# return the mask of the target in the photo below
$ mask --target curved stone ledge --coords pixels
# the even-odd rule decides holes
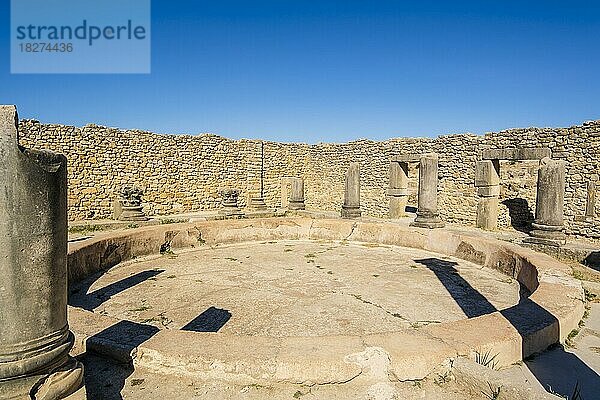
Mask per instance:
[[[478,317],[403,331],[357,336],[298,337],[276,338],[165,330],[156,332],[140,345],[119,344],[119,338],[108,338],[96,335],[119,321],[79,309],[70,308],[72,329],[78,334],[79,345],[108,353],[116,358],[133,358],[137,364],[154,370],[213,379],[226,379],[242,383],[283,382],[310,384],[347,382],[361,373],[361,369],[352,356],[371,349],[380,349],[390,357],[388,372],[399,380],[422,379],[446,359],[459,356],[473,357],[475,353],[491,351],[502,365],[509,365],[564,339],[576,327],[584,312],[583,291],[580,283],[570,276],[570,268],[548,256],[508,243],[449,230],[433,230],[413,228],[392,223],[343,220],[339,219],[270,218],[265,219],[210,221],[162,226],[153,226],[99,235],[91,239],[72,244],[69,253],[69,276],[73,283],[90,274],[136,257],[159,253],[163,248],[176,249],[215,244],[254,241],[307,239],[343,240],[394,245],[421,249],[459,258],[501,271],[519,281],[525,293],[518,305]]]

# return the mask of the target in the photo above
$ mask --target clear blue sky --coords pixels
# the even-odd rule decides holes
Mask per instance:
[[[512,127],[539,126],[566,126],[590,119],[600,119],[600,6],[591,1],[412,1],[246,0],[242,1],[154,0],[152,6],[152,73],[148,75],[9,75],[9,0],[0,1],[0,104],[18,104],[21,118],[35,118],[45,122],[81,125],[90,123],[168,133],[189,133],[210,132],[233,138],[261,138],[283,141],[324,142],[365,138],[380,139],[401,136],[436,136],[440,134],[470,132],[478,133]]]

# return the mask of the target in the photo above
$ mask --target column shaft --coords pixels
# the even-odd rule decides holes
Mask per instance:
[[[304,183],[303,178],[292,178],[291,183],[291,191],[289,205],[289,210],[305,210],[304,187]]]
[[[477,227],[488,230],[493,230],[497,228],[498,216],[498,210],[500,189],[499,182],[499,160],[485,160],[477,162],[475,174],[475,184],[479,196],[477,209],[476,224]]]
[[[346,173],[344,199],[344,203],[342,207],[341,216],[344,218],[356,218],[361,216],[360,205],[360,164],[356,162],[350,163],[350,165]]]
[[[30,391],[41,392],[52,374],[54,396],[46,397],[50,400],[61,398],[79,389],[83,379],[83,367],[68,356],[75,340],[67,325],[67,161],[64,156],[44,151],[34,151],[18,147],[17,115],[15,106],[0,106],[0,248],[4,254],[0,258],[0,383],[0,399],[29,398]],[[63,374],[53,374],[59,368],[63,369]]]
[[[403,217],[406,215],[405,210],[407,204],[408,194],[408,163],[404,162],[392,161],[390,164],[390,182],[388,191],[389,201],[389,216],[391,219],[395,219]]]
[[[445,225],[443,221],[439,218],[437,207],[438,165],[438,154],[426,154],[421,157],[419,167],[418,202],[418,207],[417,216],[411,225],[414,226],[428,228],[439,228]]]
[[[566,165],[565,161],[559,160],[553,160],[549,158],[545,158],[540,161],[540,168],[538,172],[538,178],[536,202],[535,219],[531,236],[547,244],[561,244],[566,241],[566,237],[564,233],[564,216],[563,212],[564,204],[565,182],[565,169]]]

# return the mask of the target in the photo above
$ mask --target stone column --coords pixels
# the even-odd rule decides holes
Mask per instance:
[[[291,193],[289,203],[289,210],[305,210],[304,187],[304,183],[303,178],[291,178]]]
[[[559,245],[566,243],[566,236],[564,232],[564,220],[563,215],[565,184],[565,169],[566,163],[562,160],[555,160],[545,157],[540,162],[540,168],[538,172],[537,192],[536,201],[535,220],[532,226],[531,237],[528,242],[553,245]]]
[[[219,188],[219,193],[222,198],[222,207],[219,211],[219,214],[226,216],[231,216],[233,217],[238,216],[242,216],[245,214],[238,208],[238,199],[240,192],[238,189],[230,188]]]
[[[295,178],[288,177],[284,177],[282,178],[281,179],[281,208],[285,209],[289,207],[289,200],[291,188],[291,180]]]
[[[248,203],[248,207],[255,210],[266,210],[267,208],[264,198],[264,142],[261,141],[257,143],[257,154],[259,159],[248,163],[249,196]]]
[[[341,216],[344,218],[357,218],[361,216],[360,203],[360,164],[356,162],[350,163],[350,165],[346,173],[345,183],[344,202],[341,212]]]
[[[479,197],[477,209],[476,226],[486,230],[493,230],[497,228],[500,187],[499,172],[499,160],[487,160],[477,162],[475,173],[475,184]]]
[[[410,226],[426,228],[440,228],[446,225],[439,217],[437,209],[438,171],[438,155],[433,153],[421,156],[419,167],[418,200],[418,205],[417,216]]]
[[[394,219],[404,217],[408,198],[408,163],[406,162],[391,161],[390,166],[390,182],[388,190],[389,202],[389,218]]]
[[[67,325],[67,162],[64,156],[45,151],[35,151],[18,147],[17,114],[15,106],[0,106],[0,353],[0,399],[19,399],[42,398],[48,400],[61,399],[81,388],[83,381],[83,367],[68,355],[75,340]]]
[[[596,183],[593,181],[589,181],[587,185],[586,209],[585,216],[586,218],[593,219],[595,216],[596,194]]]
[[[149,219],[143,211],[142,202],[143,190],[135,186],[126,186],[122,188],[121,194],[121,198],[116,201],[114,214],[118,220],[125,221],[148,221]]]

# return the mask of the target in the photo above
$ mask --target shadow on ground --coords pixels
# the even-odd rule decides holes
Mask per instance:
[[[199,332],[217,332],[228,322],[232,315],[228,310],[216,308],[217,307],[210,307],[205,311],[181,328],[181,330]]]
[[[159,329],[153,326],[127,321],[122,321],[107,328],[88,339],[87,344],[87,352],[82,358],[85,368],[86,391],[89,399],[110,400],[122,400],[121,393],[124,387],[126,379],[133,373],[134,369],[133,363],[134,353],[137,347],[159,332]],[[110,358],[112,360],[104,360],[98,355]]]
[[[85,280],[70,291],[69,301],[69,305],[87,310],[92,311],[113,296],[137,285],[164,272],[164,270],[147,270],[113,283],[95,291],[88,293],[89,289],[96,280],[105,273],[104,271],[93,276]]]
[[[129,363],[116,363],[114,360],[105,358],[94,353],[89,352],[79,357],[79,359],[84,365],[84,376],[87,395],[87,398],[91,400],[123,400],[121,393],[125,385],[126,379],[133,374],[134,370],[133,365]]]
[[[442,260],[437,258],[429,258],[425,259],[414,260],[415,262],[423,265],[433,272],[468,318],[472,318],[492,313],[498,310],[478,291],[474,288],[461,276],[455,267],[458,263],[451,261]]]
[[[596,271],[600,272],[600,251],[593,251],[595,252],[591,252],[584,260],[583,263],[584,265],[593,269]]]
[[[530,349],[535,348],[535,338],[531,338],[529,333],[543,329],[547,335],[551,335],[552,340],[556,343],[560,343],[560,337],[558,320],[549,312],[528,298],[530,293],[521,286],[519,304],[503,310],[498,310],[480,293],[459,275],[455,267],[457,263],[436,258],[414,260],[425,266],[434,273],[466,315],[471,318],[499,311],[519,333],[523,339],[522,348],[522,355],[531,353]],[[580,400],[600,399],[600,378],[596,372],[588,366],[576,355],[566,351],[562,345],[558,344],[549,349],[532,357],[525,363],[534,376],[547,391],[566,396],[571,400],[579,397],[573,397],[576,386],[580,389]]]
[[[568,352],[562,345],[559,344],[547,351],[525,360],[527,367],[546,390],[560,395],[569,399],[597,400],[600,399],[600,376],[573,353]],[[580,397],[576,397],[575,392],[578,387],[580,391]]]

